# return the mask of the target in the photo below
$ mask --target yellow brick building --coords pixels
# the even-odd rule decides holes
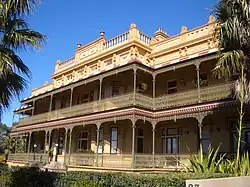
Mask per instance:
[[[192,152],[197,153],[200,142],[206,151],[208,145],[217,146],[221,144],[220,152],[233,152],[235,148],[235,141],[233,137],[235,130],[235,121],[237,117],[235,102],[232,96],[233,76],[231,80],[218,79],[211,74],[217,60],[217,42],[214,38],[214,30],[218,25],[215,21],[214,17],[210,16],[207,24],[190,30],[183,26],[179,34],[171,37],[161,29],[154,33],[154,37],[150,37],[143,33],[135,24],[131,24],[129,30],[109,40],[105,38],[105,33],[101,31],[99,38],[86,45],[77,44],[74,56],[64,61],[57,60],[51,83],[46,82],[42,87],[33,89],[30,97],[21,101],[22,107],[15,110],[15,114],[23,116],[14,128],[11,135],[27,141],[25,153],[9,154],[9,163],[23,163],[36,161],[48,164],[47,151],[52,149],[53,153],[52,161],[66,164],[69,169],[97,168],[142,169],[164,169],[181,167],[187,157],[188,147]]]

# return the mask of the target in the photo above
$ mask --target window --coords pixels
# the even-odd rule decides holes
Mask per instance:
[[[80,132],[78,140],[78,152],[85,151],[83,150],[88,150],[88,132]]]
[[[179,137],[178,128],[163,128],[162,131],[162,152],[165,154],[175,154],[179,153]]]
[[[112,96],[116,96],[119,95],[120,83],[119,81],[113,81],[112,94]]]
[[[137,131],[137,153],[143,153],[143,140],[144,138],[143,129],[140,129],[140,127]]]
[[[111,128],[111,148],[110,153],[117,153],[117,148],[118,144],[117,146],[118,140],[118,129],[116,128]]]
[[[166,92],[169,94],[176,93],[177,91],[177,81],[175,80],[171,80],[173,81],[168,81],[167,86],[168,91]]]
[[[203,152],[206,153],[207,153],[209,146],[211,142],[211,129],[209,125],[204,125],[202,128],[202,138],[200,144],[201,142]]]
[[[243,152],[245,151],[250,152],[250,121],[244,121],[243,124],[244,122],[243,128],[244,126],[242,133],[242,141],[240,147],[241,145],[241,151]],[[237,151],[237,145],[238,135],[237,128],[238,124],[237,126],[237,121],[231,121],[232,135],[232,151],[235,152]]]

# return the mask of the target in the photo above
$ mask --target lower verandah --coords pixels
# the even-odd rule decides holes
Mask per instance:
[[[99,145],[97,150],[97,127],[95,124],[86,126],[80,125],[73,128],[71,135],[71,146],[69,146],[70,138],[69,133],[65,139],[65,129],[54,129],[51,134],[50,140],[45,141],[45,131],[32,133],[29,158],[30,162],[38,156],[44,157],[44,162],[48,162],[47,158],[47,154],[44,153],[44,149],[53,151],[53,157],[51,161],[55,161],[64,163],[68,165],[77,166],[119,167],[123,168],[126,167],[149,168],[154,167],[158,168],[171,167],[176,167],[186,163],[189,152],[197,153],[200,140],[206,151],[210,142],[213,147],[220,146],[220,152],[231,152],[233,148],[230,148],[231,143],[231,134],[228,127],[228,118],[222,115],[218,114],[216,115],[208,116],[203,119],[202,134],[202,139],[200,139],[198,124],[196,118],[178,119],[175,121],[164,121],[157,123],[154,133],[152,125],[149,121],[138,120],[135,127],[134,148],[134,158],[132,149],[133,135],[133,130],[131,120],[124,120],[113,122],[106,122],[101,124],[99,132]],[[156,143],[153,149],[153,141]],[[155,137],[153,137],[155,132]]]

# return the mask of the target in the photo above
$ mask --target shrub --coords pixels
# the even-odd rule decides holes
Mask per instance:
[[[200,145],[200,149],[197,155],[193,154],[190,151],[190,156],[189,160],[190,164],[189,171],[192,171],[199,174],[204,173],[215,173],[219,172],[220,165],[222,162],[225,156],[225,153],[224,155],[219,157],[219,147],[215,149],[211,147],[211,145],[209,146],[208,151],[205,155],[203,152],[202,145]]]
[[[4,175],[0,177],[0,183],[1,187],[66,187],[112,187],[176,187],[185,187],[185,180],[188,179],[216,178],[221,177],[226,177],[229,175],[219,174],[200,174],[198,175],[194,173],[178,173],[156,174],[142,174],[134,173],[130,174],[126,173],[118,173],[88,172],[73,172],[61,173],[45,172],[41,171],[37,168],[15,168],[10,170]]]
[[[232,160],[226,159],[224,159],[220,165],[219,170],[222,173],[233,174],[231,175],[238,176],[249,176],[250,174],[250,167],[249,154],[247,153],[245,153],[241,155],[239,159],[239,163],[238,164],[236,158],[230,159]]]

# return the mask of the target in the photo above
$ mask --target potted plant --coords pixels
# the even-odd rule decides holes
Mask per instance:
[[[53,153],[52,149],[49,149],[47,152],[48,156],[48,160],[50,163],[53,157]]]

